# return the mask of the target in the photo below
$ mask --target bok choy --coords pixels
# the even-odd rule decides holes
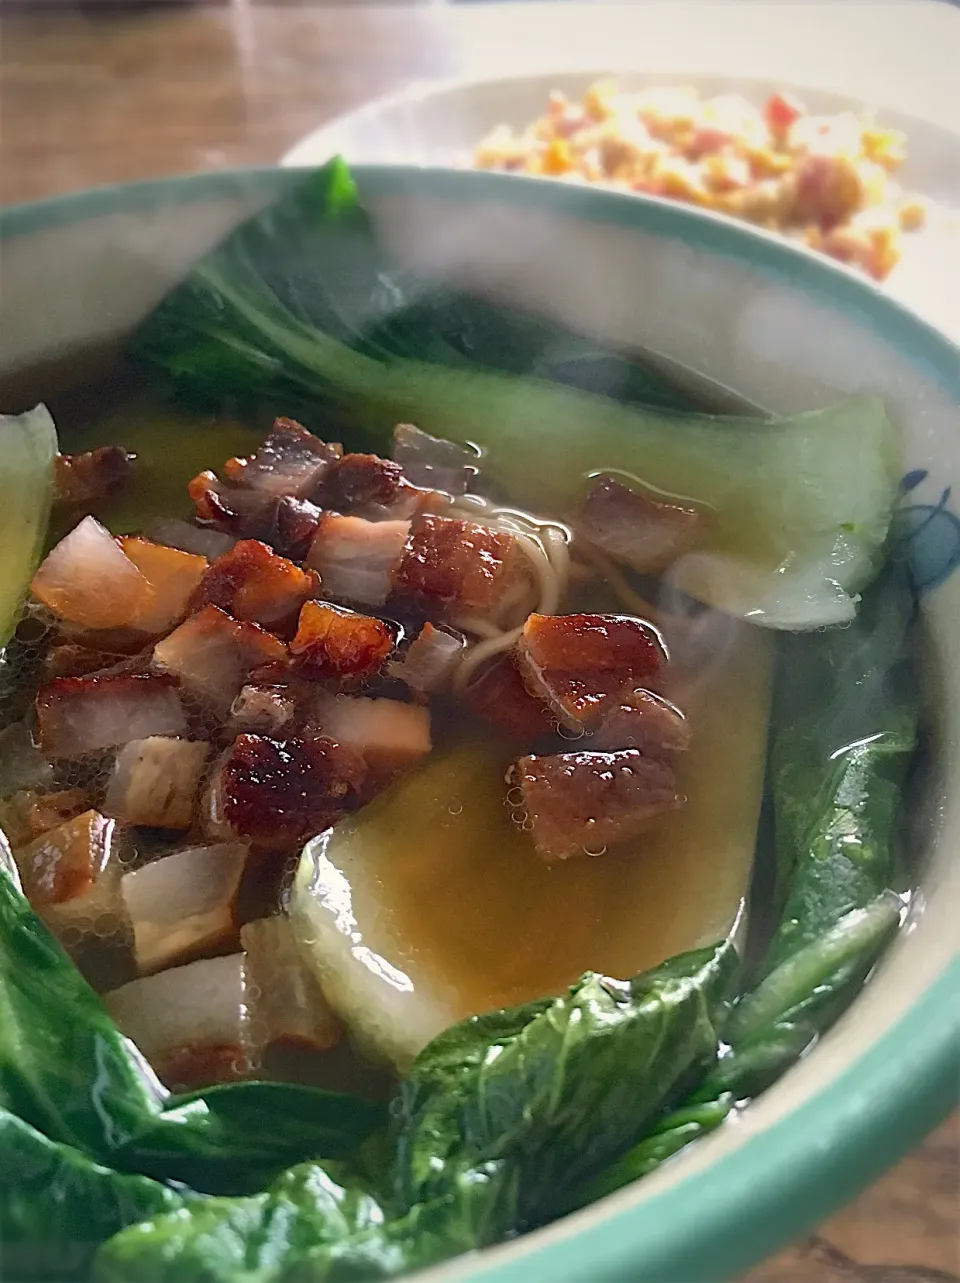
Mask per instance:
[[[45,406],[39,405],[32,410],[17,416],[0,415],[0,547],[3,551],[0,566],[0,649],[6,644],[12,633],[32,575],[41,554],[54,490],[54,458],[58,449],[56,430],[51,415]]]
[[[410,420],[431,434],[480,446],[483,474],[514,502],[561,517],[578,501],[592,472],[616,470],[658,491],[684,496],[711,512],[710,535],[701,552],[680,561],[674,573],[680,587],[734,614],[777,628],[804,629],[852,619],[858,594],[878,569],[897,488],[895,436],[878,400],[863,397],[807,414],[772,420],[679,414],[662,377],[635,361],[625,363],[554,327],[413,279],[383,260],[345,164],[335,161],[302,181],[207,255],[158,307],[131,341],[131,355],[162,370],[177,392],[192,399],[303,417],[306,426],[330,435],[347,423],[374,448],[383,449],[394,422]],[[612,364],[617,368],[599,380],[591,376]]]

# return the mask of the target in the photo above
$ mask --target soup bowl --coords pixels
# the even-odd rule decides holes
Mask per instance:
[[[428,1270],[423,1279],[493,1283],[718,1280],[744,1268],[835,1209],[937,1123],[956,1098],[958,1036],[956,927],[960,888],[960,640],[960,522],[952,510],[951,490],[960,483],[960,352],[946,338],[855,275],[757,232],[694,210],[630,196],[491,174],[369,167],[354,172],[379,236],[399,261],[421,272],[546,316],[616,347],[650,352],[721,394],[779,413],[813,409],[859,391],[880,395],[902,439],[903,498],[926,635],[923,663],[932,751],[909,825],[909,854],[920,879],[908,920],[855,1003],[804,1059],[732,1122],[641,1181],[526,1237]],[[5,211],[0,217],[0,303],[5,335],[0,371],[8,412],[56,395],[60,369],[101,372],[125,336],[201,254],[244,218],[301,181],[296,172],[268,170],[195,176],[93,191]]]

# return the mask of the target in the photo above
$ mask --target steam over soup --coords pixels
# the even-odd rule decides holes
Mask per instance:
[[[241,1264],[262,1279],[381,1277],[503,1239],[628,1182],[717,1125],[789,1067],[856,993],[901,917],[906,898],[892,889],[898,805],[917,741],[913,590],[887,539],[896,491],[896,443],[880,404],[864,399],[789,419],[703,416],[658,369],[477,301],[396,279],[390,318],[382,317],[383,264],[343,167],[334,163],[214,250],[133,337],[126,374],[56,405],[61,441],[44,407],[0,420],[0,444],[29,513],[0,599],[8,624],[0,674],[0,983],[15,1039],[4,1055],[0,1166],[12,1173],[10,1230],[27,1262],[74,1234],[61,1219],[43,1240],[32,1208],[55,1196],[78,1217],[97,1198],[98,1225],[75,1259],[103,1280],[232,1277]],[[303,239],[295,284],[275,270],[273,236]],[[580,347],[580,358],[611,385],[593,390],[548,355]],[[346,310],[333,261],[363,245]],[[66,1164],[72,1185],[32,1188],[40,1162]],[[310,360],[283,328],[313,335]]]

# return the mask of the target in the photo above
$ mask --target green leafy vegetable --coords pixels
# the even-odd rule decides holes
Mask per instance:
[[[5,1110],[0,1111],[0,1259],[5,1277],[13,1283],[32,1283],[47,1280],[53,1283],[87,1279],[90,1261],[100,1243],[128,1225],[184,1205],[184,1196],[144,1176],[121,1174],[96,1164],[73,1147],[57,1144]]]
[[[160,1115],[111,1158],[116,1167],[183,1182],[212,1194],[244,1194],[261,1190],[285,1168],[306,1158],[341,1159],[352,1157],[362,1144],[386,1123],[386,1107],[353,1096],[290,1083],[262,1081],[224,1085],[170,1100]]]
[[[3,552],[0,568],[0,648],[6,644],[11,635],[44,543],[54,487],[53,461],[58,449],[56,429],[46,406],[39,405],[32,410],[17,416],[0,415],[0,548]]]
[[[132,341],[131,354],[164,370],[179,391],[211,401],[267,405],[274,413],[301,414],[308,425],[330,431],[329,415],[367,433],[369,443],[382,449],[393,422],[407,418],[432,434],[480,446],[484,476],[513,500],[556,515],[566,513],[596,471],[616,470],[660,491],[683,495],[711,510],[710,534],[702,555],[683,559],[678,586],[728,611],[774,627],[799,629],[848,620],[854,616],[856,595],[877,570],[896,492],[897,464],[894,435],[878,400],[859,397],[827,410],[772,421],[677,414],[662,408],[669,398],[651,373],[610,357],[620,372],[600,380],[605,396],[548,381],[570,368],[565,353],[579,342],[551,328],[400,275],[382,261],[346,168],[336,160],[239,228],[161,303]],[[595,370],[604,366],[602,352],[584,358]],[[653,403],[621,404],[612,395]],[[499,320],[503,338],[492,340]]]
[[[440,1195],[451,1173],[494,1160],[504,1160],[519,1170],[520,1222],[553,1215],[565,1189],[600,1169],[637,1136],[652,1117],[714,1059],[719,1027],[735,982],[736,956],[727,944],[678,956],[627,983],[587,973],[571,991],[518,1022],[508,1013],[456,1026],[424,1048],[401,1087],[396,1129],[398,1197],[408,1207]]]

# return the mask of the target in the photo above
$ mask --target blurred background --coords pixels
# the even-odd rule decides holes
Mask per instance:
[[[316,4],[298,0],[197,0],[193,3],[153,3],[148,0],[0,0],[0,202],[12,205],[96,185],[213,168],[273,163],[311,132],[382,97],[453,80],[608,68],[682,78],[699,74],[790,83],[883,106],[957,136],[957,146],[924,153],[931,184],[948,191],[960,186],[960,13],[955,0],[913,0],[909,3],[715,2],[610,5],[569,0],[486,3],[480,0],[397,0],[391,3]],[[956,1117],[862,1197],[809,1238],[750,1273],[750,1283],[956,1283],[959,1271],[958,1212],[960,1127]],[[399,135],[412,148],[427,145],[411,118]],[[960,294],[960,278],[936,286]]]

